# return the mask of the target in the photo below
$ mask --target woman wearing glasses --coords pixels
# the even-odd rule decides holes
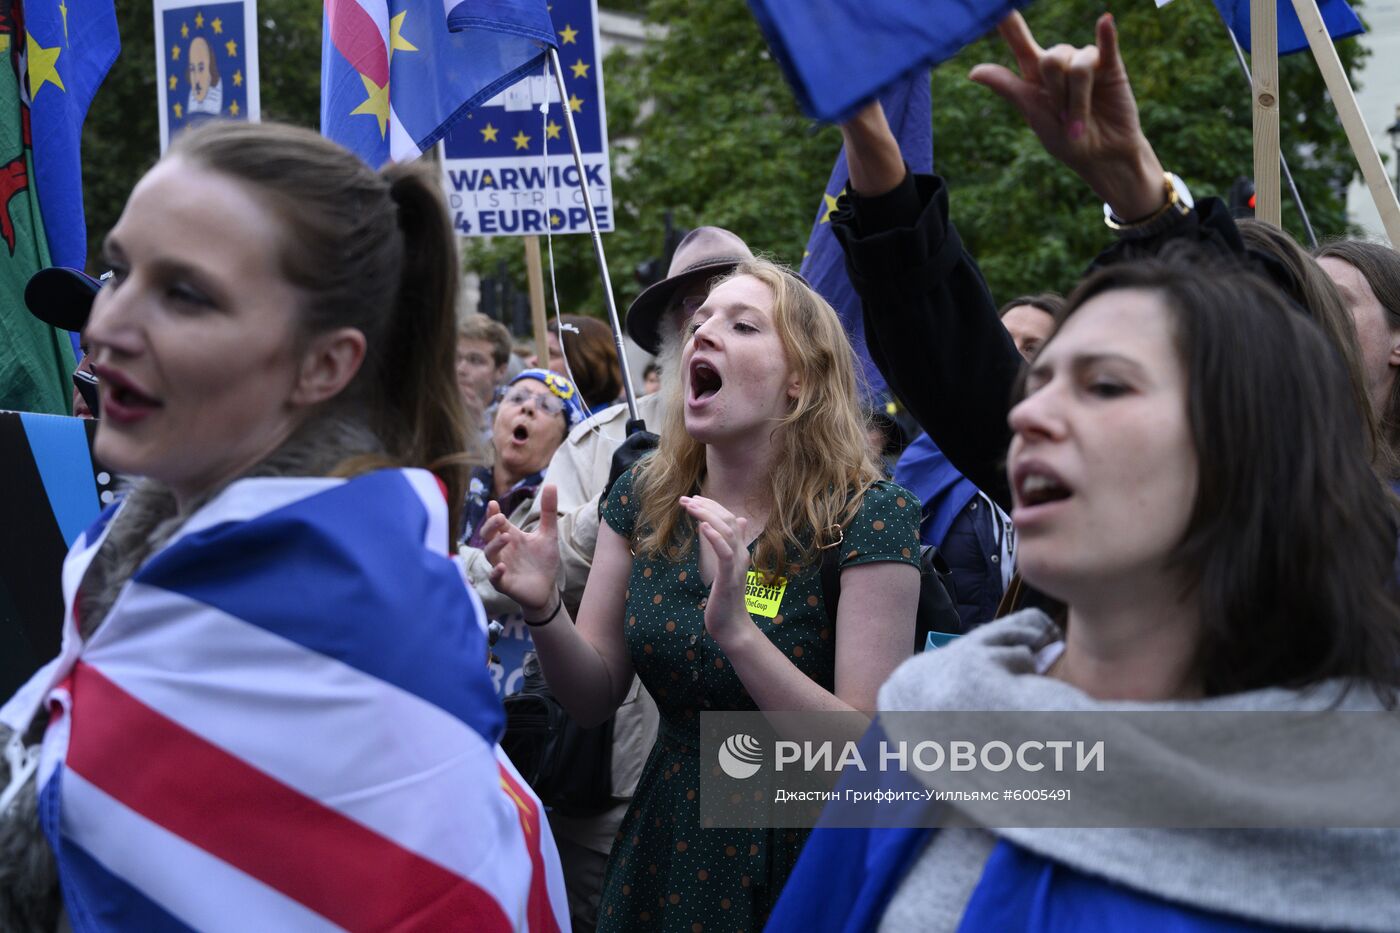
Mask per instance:
[[[545,369],[527,369],[509,383],[496,412],[491,431],[493,461],[491,467],[479,467],[473,470],[460,540],[462,545],[481,546],[480,527],[484,521],[487,503],[496,501],[507,516],[514,516],[518,507],[522,516],[532,500],[552,456],[569,432],[583,417],[582,402],[572,383],[564,377]]]
[[[547,369],[527,369],[508,384],[491,425],[492,465],[475,467],[471,475],[460,534],[458,558],[491,617],[503,622],[506,626],[493,652],[500,662],[492,668],[498,695],[503,697],[518,690],[524,654],[531,647],[515,603],[488,584],[491,567],[483,553],[481,536],[489,502],[493,503],[518,526],[529,511],[550,460],[571,429],[583,419],[582,401],[572,382]]]

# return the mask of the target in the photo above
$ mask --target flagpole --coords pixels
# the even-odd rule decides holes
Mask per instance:
[[[559,90],[561,107],[565,120],[579,182],[579,186],[587,216],[615,345],[620,365],[623,385],[630,421],[640,421],[624,342],[623,333],[615,302],[600,233],[591,197],[587,185],[582,153],[568,100],[569,99],[556,49],[551,46],[548,50],[549,61]]]
[[[1286,159],[1280,148],[1280,164],[1283,176],[1298,209],[1312,248],[1318,247],[1318,240]],[[1233,30],[1225,20],[1222,12],[1221,18],[1231,39],[1238,62],[1252,91],[1253,87],[1253,79],[1241,46]]]
[[[542,270],[542,261],[538,235],[523,236],[532,327],[536,350],[537,365],[543,368],[548,368],[549,352],[547,337],[548,327]],[[562,350],[564,338],[562,331],[558,336]]]
[[[1370,135],[1333,42],[1314,0],[1293,0],[1293,6],[1353,151],[1363,178],[1373,198],[1392,247],[1400,248],[1400,203],[1385,171],[1374,142]]]

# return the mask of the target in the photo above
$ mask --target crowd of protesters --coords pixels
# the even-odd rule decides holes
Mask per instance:
[[[276,125],[210,124],[182,135],[137,186],[105,244],[110,280],[46,272],[27,296],[36,315],[82,331],[85,354],[74,397],[99,418],[94,454],[133,485],[75,545],[64,567],[65,646],[0,712],[7,786],[0,801],[0,926],[7,930],[301,927],[295,916],[351,928],[660,931],[1400,929],[1400,830],[1302,826],[1286,829],[917,828],[712,828],[701,819],[701,715],[712,712],[1120,711],[1393,712],[1399,680],[1400,256],[1388,246],[1342,239],[1309,253],[1274,226],[1235,219],[1217,198],[1192,199],[1144,137],[1111,15],[1098,20],[1094,45],[1041,48],[1018,13],[999,26],[1018,67],[978,66],[970,77],[1012,103],[1045,146],[1109,208],[1105,248],[1070,294],[1037,293],[997,304],[956,230],[957,198],[943,177],[910,173],[877,102],[842,125],[850,178],[831,221],[861,303],[867,348],[917,437],[862,399],[854,350],[835,311],[801,278],[728,229],[694,229],[626,314],[626,333],[654,358],[631,420],[611,329],[590,316],[552,322],[546,360],[519,361],[501,324],[456,313],[457,267],[448,213],[430,173],[402,164],[376,173],[316,134]],[[498,745],[527,724],[502,712],[533,664],[547,700],[568,714],[556,745],[601,753],[602,793],[564,803]],[[933,651],[915,641],[931,544],[958,622]],[[1287,787],[1238,788],[1201,766],[1199,777],[1254,811],[1297,807]],[[213,858],[223,901],[168,882]],[[1318,753],[1360,763],[1367,751],[1343,729],[1320,739]]]

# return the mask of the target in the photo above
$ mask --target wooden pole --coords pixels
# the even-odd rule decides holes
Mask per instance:
[[[537,360],[539,368],[548,368],[549,360],[546,313],[540,244],[538,236],[526,234],[524,241],[530,306]]]
[[[1291,0],[1344,128],[1361,172],[1377,208],[1392,247],[1400,247],[1400,205],[1356,101],[1355,96],[1314,0]]]
[[[1253,74],[1253,148],[1256,202],[1255,215],[1257,219],[1281,227],[1280,164],[1280,133],[1279,129],[1277,11],[1276,0],[1251,0],[1251,58]]]
[[[1290,192],[1303,224],[1311,248],[1318,247],[1318,239],[1288,164],[1280,151],[1280,165],[1283,180]],[[1249,66],[1237,37],[1221,11],[1221,18],[1231,42],[1241,69],[1252,92],[1253,84]]]

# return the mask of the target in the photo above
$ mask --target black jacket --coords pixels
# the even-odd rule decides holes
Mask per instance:
[[[898,188],[878,197],[843,194],[831,219],[833,232],[845,251],[849,276],[861,299],[868,352],[892,391],[953,465],[1008,513],[1012,502],[1004,462],[1012,434],[1006,422],[1022,358],[999,319],[997,306],[977,266],[950,219],[946,182],[939,176],[907,174]],[[1099,255],[1091,267],[1156,254],[1167,241],[1192,241],[1207,253],[1245,260],[1276,281],[1287,283],[1287,272],[1276,262],[1247,250],[1224,202],[1207,197],[1167,232],[1139,240],[1119,240]]]

